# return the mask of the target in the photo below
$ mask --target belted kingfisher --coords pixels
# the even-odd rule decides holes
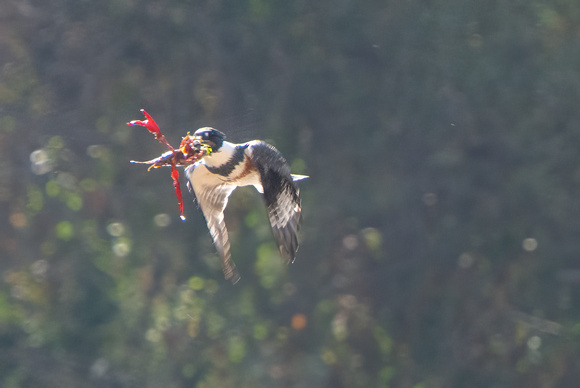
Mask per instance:
[[[299,190],[294,182],[309,177],[302,175],[291,174],[289,165],[277,149],[263,141],[255,140],[240,144],[227,142],[223,133],[211,127],[203,127],[195,132],[194,137],[211,150],[200,160],[184,169],[188,180],[187,184],[189,191],[194,194],[205,218],[215,246],[223,261],[224,276],[235,284],[240,277],[231,258],[228,234],[224,220],[224,212],[231,194],[237,187],[252,185],[263,195],[271,227],[282,257],[290,263],[294,261],[298,245],[297,233],[301,216],[301,208]]]

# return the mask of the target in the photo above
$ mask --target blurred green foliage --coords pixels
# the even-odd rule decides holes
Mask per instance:
[[[580,40],[580,4],[567,0],[492,2],[441,0],[311,2],[248,0],[131,0],[35,2],[4,0],[0,7],[0,212],[5,221],[0,225],[0,387],[417,387],[575,387],[580,379],[580,201],[580,110]],[[124,124],[140,117],[139,108],[147,108],[173,144],[200,126],[217,126],[234,142],[260,138],[273,142],[289,160],[294,173],[311,175],[301,185],[304,214],[301,248],[296,262],[288,267],[278,255],[259,196],[252,188],[236,190],[226,213],[234,259],[243,278],[235,287],[225,281],[201,213],[191,201],[186,202],[187,222],[180,221],[169,173],[128,164],[158,156],[164,149],[143,129]]]

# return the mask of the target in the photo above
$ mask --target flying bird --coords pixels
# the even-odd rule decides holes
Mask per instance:
[[[297,234],[301,217],[301,208],[299,190],[294,182],[307,178],[307,176],[291,174],[290,167],[280,152],[272,146],[261,140],[253,140],[239,145],[226,141],[223,133],[211,127],[197,129],[193,137],[210,150],[201,159],[185,168],[188,190],[194,194],[206,220],[209,231],[222,262],[225,277],[236,284],[240,277],[231,258],[228,234],[224,219],[224,213],[229,197],[237,187],[253,185],[263,196],[273,234],[279,248],[281,256],[289,263],[294,261],[299,244]]]

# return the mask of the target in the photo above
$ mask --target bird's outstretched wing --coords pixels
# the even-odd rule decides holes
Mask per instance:
[[[221,180],[216,175],[209,172],[203,163],[196,163],[185,170],[188,181],[187,185],[189,189],[195,196],[202,210],[215,246],[219,254],[223,261],[223,269],[225,277],[235,284],[240,278],[240,276],[236,269],[235,265],[231,259],[230,246],[227,229],[224,220],[224,210],[227,205],[229,196],[236,187]]]
[[[290,167],[279,151],[272,146],[262,141],[254,141],[249,143],[246,153],[258,171],[263,189],[264,199],[273,233],[282,256],[289,262],[294,261],[298,247],[298,230],[301,217],[301,207],[298,189],[295,185],[290,171]]]

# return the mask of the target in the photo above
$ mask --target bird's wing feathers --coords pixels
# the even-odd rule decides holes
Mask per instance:
[[[289,165],[278,150],[262,141],[252,141],[246,152],[259,172],[266,206],[273,233],[283,257],[290,262],[294,261],[298,245],[298,229],[301,216],[301,208],[298,189],[293,181]]]
[[[188,183],[188,187],[194,194],[201,208],[207,223],[208,228],[213,239],[216,248],[223,261],[223,269],[225,277],[235,283],[240,279],[240,277],[231,258],[229,238],[224,219],[224,210],[228,202],[228,198],[236,186],[226,183],[213,174],[208,171],[204,164],[196,163],[186,169],[186,175],[189,179]]]

